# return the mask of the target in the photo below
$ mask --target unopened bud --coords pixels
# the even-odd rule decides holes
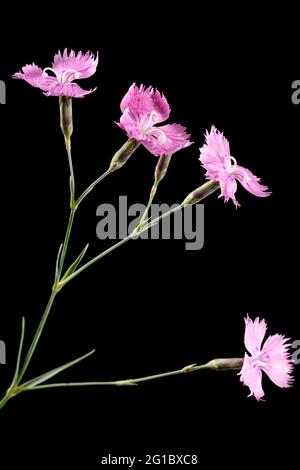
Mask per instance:
[[[189,194],[185,199],[182,204],[182,206],[186,206],[189,205],[194,204],[202,200],[220,188],[219,182],[213,180],[209,180],[201,186],[196,189]]]
[[[216,359],[212,360],[206,364],[206,368],[209,369],[220,371],[231,369],[241,369],[243,364],[243,358],[227,358],[225,359]]]
[[[112,172],[119,169],[123,166],[138,147],[139,147],[140,143],[136,140],[132,138],[130,138],[115,154],[111,161],[109,169],[110,172]]]
[[[156,166],[154,175],[155,179],[155,183],[156,185],[165,177],[169,164],[171,160],[171,155],[168,155],[164,154],[160,156],[158,162]]]

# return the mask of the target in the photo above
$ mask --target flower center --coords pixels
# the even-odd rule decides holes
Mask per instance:
[[[254,366],[257,366],[261,368],[266,366],[269,359],[269,354],[268,354],[260,352],[255,356],[252,356],[251,364]]]
[[[237,161],[234,157],[230,156],[227,156],[225,160],[225,166],[226,170],[230,173],[233,173],[236,169],[237,165]]]
[[[254,361],[253,360],[253,364],[259,366],[259,367],[263,367],[265,366],[265,362],[262,361],[258,359]]]
[[[231,174],[237,171],[237,161],[234,157],[230,156],[226,157],[225,158],[225,168],[228,173]],[[246,171],[241,167],[240,167],[238,171],[239,174],[243,174],[242,175],[244,182],[244,183],[248,183],[250,180],[250,179]]]
[[[76,79],[80,78],[81,74],[81,73],[73,69],[68,69],[61,72],[58,72],[54,70],[54,69],[50,67],[46,67],[43,71],[43,76],[47,75],[47,71],[53,72],[59,82],[65,84],[65,83],[69,83],[75,79]]]
[[[142,119],[141,123],[142,131],[144,134],[151,135],[157,139],[160,143],[165,143],[166,139],[166,135],[165,134],[160,128],[153,125],[153,120],[154,122],[156,115],[157,117],[157,113],[153,110],[150,114],[148,118],[143,121]]]

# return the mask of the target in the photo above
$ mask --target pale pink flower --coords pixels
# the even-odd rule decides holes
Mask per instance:
[[[243,365],[240,374],[240,379],[250,390],[250,396],[254,396],[258,401],[265,395],[262,386],[262,372],[265,372],[274,384],[282,388],[287,388],[291,386],[293,381],[291,374],[293,369],[293,365],[289,351],[290,344],[288,343],[289,339],[282,335],[277,334],[268,336],[263,346],[261,346],[266,332],[267,326],[264,319],[261,320],[257,317],[253,322],[248,315],[245,319],[245,335],[244,340],[246,348],[251,355],[245,354]]]
[[[211,131],[206,131],[205,138],[205,143],[200,149],[200,161],[202,165],[206,170],[206,175],[207,179],[218,181],[221,189],[221,195],[218,197],[224,196],[225,202],[231,199],[237,207],[241,205],[236,200],[235,194],[237,189],[237,181],[239,181],[246,190],[258,197],[265,197],[270,195],[268,188],[260,183],[260,178],[256,177],[250,170],[238,165],[236,159],[231,156],[229,143],[222,133],[212,126]]]
[[[169,124],[161,126],[156,125],[168,119],[170,114],[170,107],[165,97],[159,91],[155,90],[151,87],[145,88],[142,84],[139,88],[135,83],[129,89],[121,102],[121,106],[122,115],[118,124],[127,133],[128,137],[135,139],[145,146],[153,155],[159,156],[163,154],[171,155],[183,148],[187,147],[193,143],[189,141],[190,135],[186,133],[186,128],[178,124]]]
[[[55,56],[51,67],[47,67],[43,70],[35,64],[25,65],[20,72],[14,74],[13,78],[26,80],[31,85],[44,91],[45,96],[60,96],[80,98],[94,91],[96,88],[89,90],[84,90],[72,81],[79,79],[87,78],[95,73],[98,63],[98,53],[96,57],[90,52],[84,54],[80,51],[77,55],[72,49],[69,54],[66,48],[62,55],[60,51]]]

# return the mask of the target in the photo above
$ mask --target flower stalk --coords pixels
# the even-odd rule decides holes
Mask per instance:
[[[70,205],[71,211],[74,207],[75,197],[75,181],[73,165],[71,151],[71,138],[73,131],[73,123],[72,102],[72,98],[63,96],[59,97],[60,121],[60,125],[62,132],[64,136],[66,149],[67,151],[69,167],[70,175],[69,186],[70,184]]]
[[[66,284],[76,277],[88,268],[110,253],[137,236],[137,234],[141,234],[161,221],[168,217],[172,214],[183,209],[187,205],[195,204],[195,198],[190,198],[188,195],[187,198],[180,204],[175,207],[169,211],[152,220],[147,220],[141,228],[137,231],[138,226],[134,229],[132,233],[96,256],[76,270],[68,277],[64,277],[57,285],[58,289],[60,289]],[[199,202],[207,197],[214,192],[219,188],[218,184],[212,181],[204,183],[201,187],[197,188],[197,202]]]
[[[165,176],[167,172],[167,170],[171,160],[171,155],[162,154],[159,158],[158,162],[155,168],[154,177],[154,181],[153,185],[151,189],[149,199],[146,208],[138,225],[135,230],[138,233],[143,225],[145,220],[147,216],[152,203],[157,191],[160,182]]]
[[[171,377],[199,371],[202,370],[225,371],[234,370],[241,370],[243,363],[243,358],[227,358],[225,359],[214,359],[205,364],[200,365],[194,364],[183,367],[183,368],[167,372],[141,377],[129,379],[112,381],[79,382],[61,383],[52,383],[35,386],[32,390],[40,390],[52,388],[72,387],[95,386],[133,386],[141,383],[164,379]]]

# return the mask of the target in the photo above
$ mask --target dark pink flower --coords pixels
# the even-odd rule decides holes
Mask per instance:
[[[250,354],[245,353],[243,365],[240,375],[240,379],[250,390],[250,396],[254,395],[258,401],[265,395],[262,386],[262,372],[265,372],[274,384],[282,388],[287,388],[291,386],[293,381],[291,374],[293,366],[289,349],[291,345],[286,342],[290,341],[282,335],[277,334],[268,337],[261,347],[266,331],[267,327],[265,320],[257,318],[253,322],[248,315],[245,319],[245,337],[244,339],[246,348]]]
[[[206,178],[220,182],[221,196],[223,196],[226,202],[231,198],[237,208],[239,205],[235,196],[237,188],[237,181],[248,191],[258,197],[266,197],[270,195],[268,188],[260,183],[260,178],[256,177],[250,170],[238,165],[236,159],[231,156],[229,143],[222,133],[212,126],[210,133],[206,130],[205,139],[205,143],[200,149],[200,161],[202,165],[206,170]]]
[[[133,84],[121,102],[121,107],[122,115],[118,124],[127,133],[128,137],[135,139],[142,144],[154,155],[159,156],[163,154],[171,155],[183,148],[187,147],[193,143],[189,141],[190,135],[186,133],[186,129],[182,126],[178,124],[169,124],[161,126],[156,125],[168,119],[170,114],[170,107],[165,97],[159,91],[155,90],[151,87],[146,88],[142,85],[139,87]]]
[[[25,65],[20,72],[14,74],[13,78],[26,80],[31,85],[44,91],[45,96],[62,96],[80,98],[94,91],[96,88],[89,90],[85,90],[80,87],[73,81],[80,79],[87,78],[95,73],[98,63],[98,55],[95,57],[91,52],[83,53],[80,51],[77,55],[72,49],[69,54],[66,48],[62,55],[60,51],[54,56],[52,67],[48,67],[43,70],[35,64]]]

